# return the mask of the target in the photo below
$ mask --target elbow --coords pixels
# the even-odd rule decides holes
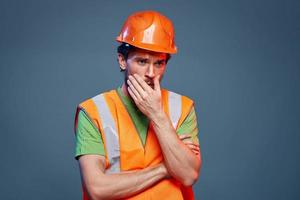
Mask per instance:
[[[96,187],[92,186],[88,186],[87,188],[87,192],[90,200],[95,200],[102,199],[101,193],[99,193]]]
[[[108,195],[107,197],[105,190],[104,192],[103,189],[100,188],[95,186],[88,186],[87,188],[87,192],[90,200],[104,200],[108,199]]]
[[[182,182],[182,183],[185,187],[189,187],[196,183],[199,177],[201,167],[202,163],[201,156],[197,163],[196,167],[195,168],[197,169],[193,169],[189,170],[189,174],[185,176],[181,182]]]
[[[197,172],[193,172],[189,174],[191,175],[185,178],[181,181],[182,183],[185,187],[189,187],[193,185],[198,179],[199,173]]]

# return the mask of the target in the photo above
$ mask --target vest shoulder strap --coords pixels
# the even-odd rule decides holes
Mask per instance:
[[[119,138],[117,126],[115,123],[114,117],[111,111],[114,109],[112,105],[114,104],[111,101],[110,95],[116,91],[111,89],[111,91],[102,93],[98,95],[86,100],[79,104],[78,108],[86,112],[87,114],[93,121],[99,130],[101,134],[103,141],[106,154],[106,163],[107,173],[116,173],[120,171],[119,159],[120,157]]]
[[[171,91],[168,91],[164,90],[163,93],[166,96],[167,100],[166,100],[168,104],[167,107],[168,112],[169,116],[174,128],[177,129],[182,123],[189,113],[193,105],[193,101],[189,98],[185,96],[181,95]]]
[[[120,152],[119,137],[118,132],[117,125],[115,121],[111,112],[112,109],[111,109],[108,101],[110,100],[109,94],[114,91],[109,92],[101,94],[96,96],[92,98],[93,101],[96,106],[98,112],[99,118],[101,121],[103,133],[105,139],[106,149],[106,154],[110,164],[110,167],[105,171],[108,173],[116,173],[120,172]]]
[[[169,116],[174,128],[176,129],[181,115],[182,110],[182,106],[181,95],[178,94],[173,92],[169,91],[168,100]]]

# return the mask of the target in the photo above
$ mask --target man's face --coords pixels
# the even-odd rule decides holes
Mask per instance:
[[[161,80],[165,71],[167,59],[167,55],[166,53],[162,53],[144,50],[142,49],[135,49],[129,53],[128,58],[124,63],[126,68],[125,71],[125,82],[127,85],[126,80],[127,80],[129,75],[138,74],[150,87],[154,88],[154,78],[158,76],[159,76]]]

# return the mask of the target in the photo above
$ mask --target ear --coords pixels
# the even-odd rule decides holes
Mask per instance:
[[[126,61],[123,55],[119,53],[118,54],[118,59],[117,57],[121,70],[125,70],[127,66]]]

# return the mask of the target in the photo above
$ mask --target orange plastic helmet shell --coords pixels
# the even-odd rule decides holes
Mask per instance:
[[[160,52],[174,54],[177,52],[177,48],[175,45],[175,35],[173,25],[170,19],[169,19],[160,13],[156,11],[141,11],[132,14],[128,17],[123,26],[120,33],[116,39],[119,42],[124,42],[139,48],[157,52]]]

